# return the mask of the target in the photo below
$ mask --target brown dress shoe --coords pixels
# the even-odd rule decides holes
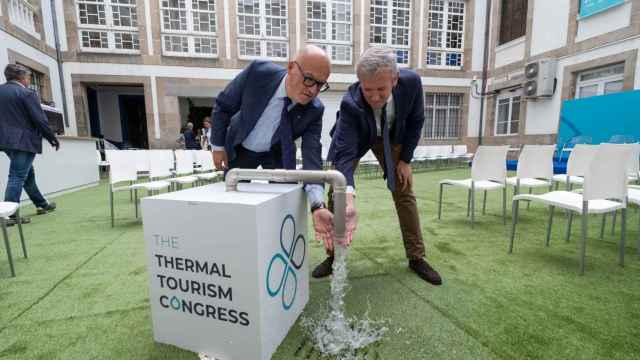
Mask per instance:
[[[334,259],[334,258],[335,257],[331,256],[326,258],[323,262],[316,266],[312,273],[312,277],[317,278],[323,278],[332,274],[332,267]]]
[[[440,276],[437,271],[432,268],[424,259],[419,259],[415,260],[409,260],[409,268],[419,276],[419,277],[433,285],[442,285],[442,280]]]

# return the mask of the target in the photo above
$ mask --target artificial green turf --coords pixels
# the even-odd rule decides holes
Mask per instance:
[[[364,350],[369,359],[640,359],[640,258],[636,253],[638,212],[630,210],[625,269],[617,265],[618,236],[606,235],[604,240],[599,239],[600,218],[590,217],[586,275],[578,276],[579,217],[575,218],[572,241],[564,242],[565,218],[557,211],[550,248],[543,246],[548,209],[538,205],[528,211],[522,207],[514,253],[507,255],[509,226],[502,225],[500,193],[490,193],[486,216],[478,214],[476,227],[472,230],[466,214],[466,191],[450,188],[446,189],[443,220],[436,222],[438,180],[468,177],[468,168],[416,174],[415,186],[429,261],[442,275],[445,283],[440,288],[428,285],[407,270],[397,219],[389,193],[381,179],[359,179],[357,200],[360,213],[359,228],[349,258],[351,289],[346,298],[348,312],[386,320],[390,330],[383,341]],[[133,219],[133,207],[126,194],[117,194],[115,229],[109,226],[107,189],[104,185],[57,197],[58,211],[44,216],[34,216],[32,223],[24,227],[29,249],[29,260],[22,259],[15,229],[10,229],[18,277],[10,278],[4,249],[0,254],[0,359],[197,359],[194,353],[154,343],[152,339],[142,225]],[[272,359],[321,359],[297,323]],[[311,298],[304,315],[314,317],[324,311],[329,293],[329,280],[311,280]],[[324,258],[320,245],[312,243],[311,267]],[[30,206],[23,213],[34,213]]]

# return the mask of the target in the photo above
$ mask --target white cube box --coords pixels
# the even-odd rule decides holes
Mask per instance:
[[[202,352],[223,360],[270,359],[308,302],[309,290],[307,251],[307,206],[306,197],[300,185],[240,183],[237,192],[225,192],[224,183],[209,185],[142,199],[144,236],[147,246],[151,306],[154,338],[157,342],[173,345],[196,352]]]

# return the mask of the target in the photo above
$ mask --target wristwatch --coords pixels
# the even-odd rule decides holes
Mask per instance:
[[[327,207],[325,203],[323,202],[317,202],[313,204],[312,203],[310,210],[311,208],[311,213],[314,213],[316,210],[321,209],[326,209]]]

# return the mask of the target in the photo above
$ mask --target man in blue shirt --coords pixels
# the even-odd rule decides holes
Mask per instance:
[[[218,95],[212,116],[216,120],[213,124],[213,141],[212,148],[216,169],[247,168],[256,168],[260,166],[265,169],[283,168],[288,169],[296,169],[296,139],[302,138],[301,151],[304,170],[322,170],[322,146],[320,141],[324,106],[316,96],[329,88],[327,81],[331,69],[330,60],[323,50],[313,45],[306,45],[288,65],[286,69],[271,62],[263,61],[254,61],[232,80],[222,92]],[[305,184],[305,190],[312,208],[316,238],[331,241],[332,228],[331,223],[332,214],[326,208],[323,202],[324,191],[322,184]]]

